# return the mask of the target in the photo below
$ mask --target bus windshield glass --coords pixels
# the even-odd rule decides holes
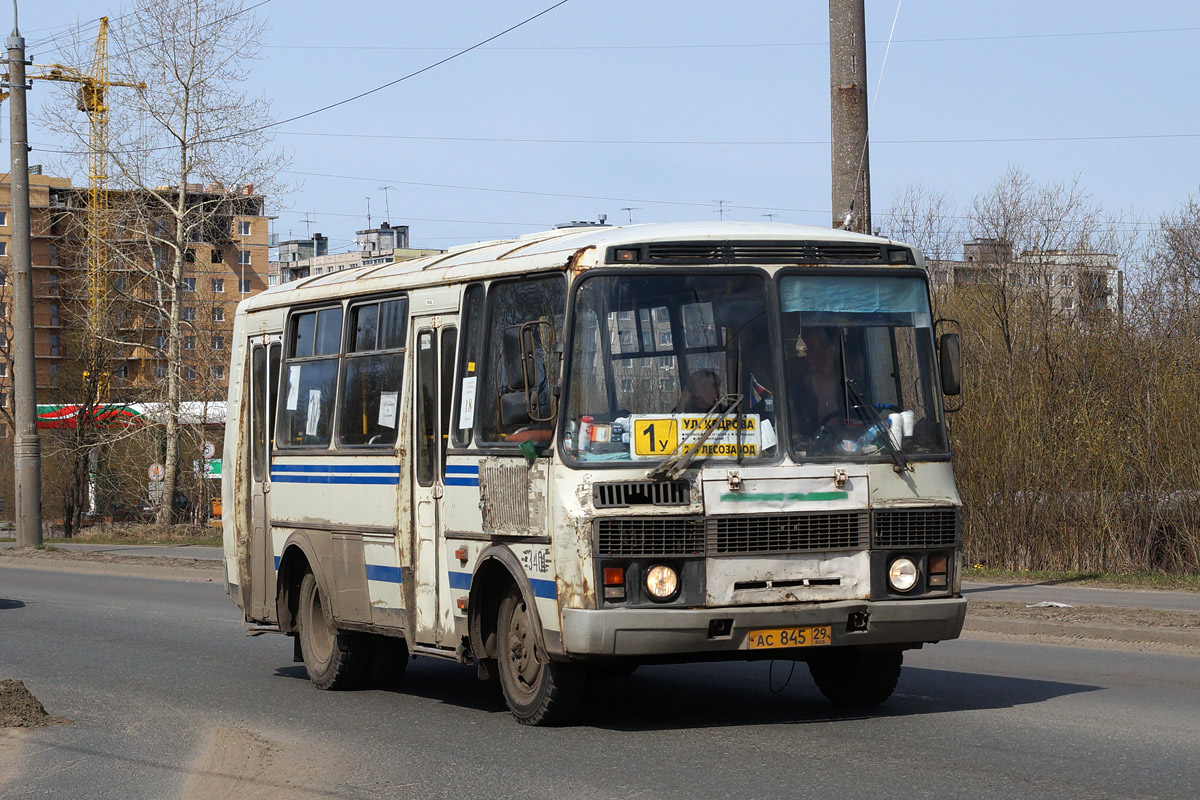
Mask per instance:
[[[766,280],[761,273],[746,271],[700,275],[658,271],[587,278],[576,291],[563,448],[570,458],[583,462],[652,462],[694,451],[690,458],[741,460],[774,456],[777,445],[778,379],[771,349]]]
[[[906,456],[941,455],[948,451],[934,379],[933,335],[927,291],[921,278],[871,275],[787,274],[778,279],[791,452],[796,459],[875,460],[889,458],[889,450],[899,450]]]

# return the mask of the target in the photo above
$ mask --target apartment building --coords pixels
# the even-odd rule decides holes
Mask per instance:
[[[1116,255],[1096,252],[1060,250],[1029,250],[1014,255],[1012,243],[1001,239],[976,239],[963,244],[963,259],[959,261],[934,261],[927,264],[933,287],[976,285],[1004,285],[1016,293],[1036,291],[1046,293],[1054,307],[1070,314],[1099,310],[1121,313],[1123,304],[1123,272],[1119,269]]]
[[[217,399],[225,395],[234,309],[241,299],[264,290],[268,284],[268,219],[264,213],[264,198],[248,186],[230,188],[217,185],[188,184],[187,203],[200,202],[216,212],[206,214],[207,224],[195,234],[186,254],[180,315],[183,327],[182,373],[185,400]],[[35,166],[30,176],[32,286],[34,297],[33,321],[38,403],[77,403],[81,366],[75,356],[87,307],[86,254],[86,187],[73,186],[70,179],[45,175]],[[129,402],[146,398],[146,390],[166,379],[166,341],[160,284],[146,275],[149,271],[170,268],[168,251],[149,242],[146,226],[154,225],[156,234],[166,233],[166,220],[128,210],[154,208],[135,192],[109,192],[109,239],[121,256],[107,259],[105,269],[108,292],[105,309],[114,337],[123,343],[106,379],[111,402]],[[11,203],[9,182],[0,182],[0,403],[11,409],[12,388],[11,339]],[[175,187],[156,187],[156,192],[176,192]],[[1,422],[0,438],[12,434]]]
[[[353,268],[401,261],[444,252],[438,249],[409,248],[409,226],[393,226],[385,221],[377,228],[355,231],[355,250],[342,253],[329,253],[328,238],[318,232],[310,239],[289,240],[279,243],[276,261],[272,262],[272,272],[278,270],[280,282],[285,283],[311,276],[326,274]]]

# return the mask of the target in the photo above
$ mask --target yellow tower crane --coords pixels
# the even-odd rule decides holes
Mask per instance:
[[[89,116],[88,177],[86,220],[86,261],[89,310],[96,314],[103,307],[107,294],[105,246],[108,233],[108,119],[107,90],[112,87],[146,88],[144,82],[110,81],[108,77],[108,17],[101,17],[90,71],[85,72],[77,68],[58,64],[50,64],[46,71],[30,74],[28,78],[79,84],[76,107]]]

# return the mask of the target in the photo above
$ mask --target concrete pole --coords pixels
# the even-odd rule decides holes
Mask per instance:
[[[30,210],[26,102],[25,40],[20,36],[14,18],[14,31],[7,41],[8,63],[11,93],[10,103],[12,248],[13,281],[13,368],[15,437],[14,453],[17,546],[39,546],[42,542],[41,494],[41,452],[36,409],[36,366],[34,348]]]
[[[833,228],[841,228],[848,214],[852,214],[849,229],[861,233],[871,233],[869,154],[867,149],[868,117],[864,0],[829,0],[830,41],[831,124],[832,198]]]

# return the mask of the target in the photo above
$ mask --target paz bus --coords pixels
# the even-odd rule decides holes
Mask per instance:
[[[438,255],[308,277],[242,301],[235,322],[224,456],[223,525],[227,590],[254,632],[286,633],[317,688],[338,689],[396,681],[412,656],[473,664],[480,678],[497,682],[514,717],[527,725],[569,720],[587,691],[588,675],[654,663],[767,658],[806,662],[820,692],[837,705],[875,705],[891,696],[906,650],[959,636],[967,605],[960,592],[960,500],[953,479],[943,396],[959,393],[958,337],[934,325],[922,255],[898,241],[805,226],[720,222],[570,228],[459,247]]]

